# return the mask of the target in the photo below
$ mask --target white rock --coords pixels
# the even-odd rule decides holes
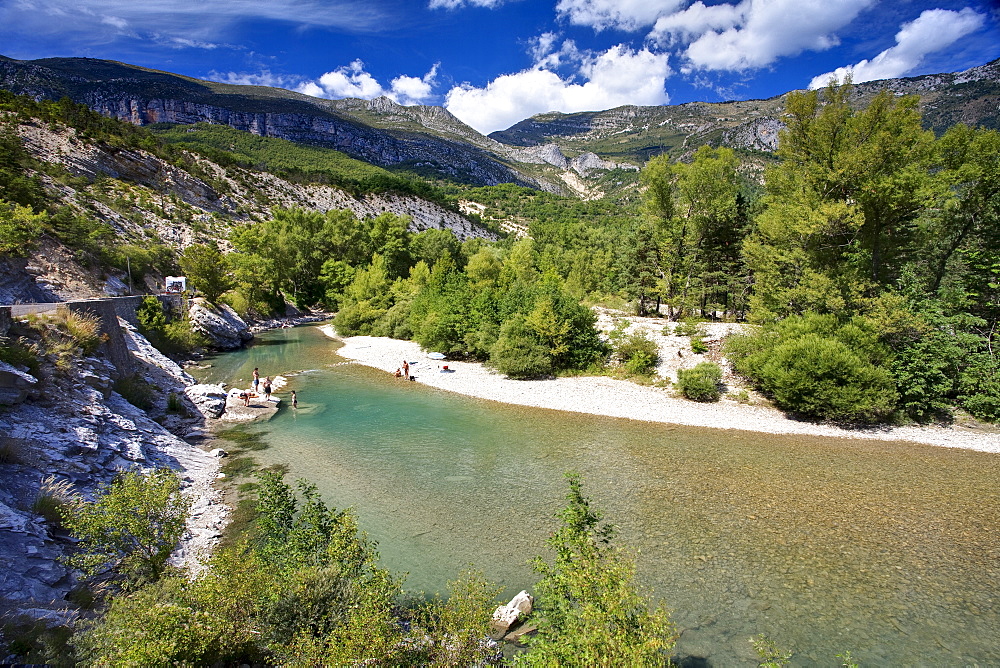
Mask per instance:
[[[493,614],[489,634],[491,639],[500,640],[519,619],[531,613],[533,602],[533,597],[523,590],[506,605],[499,606]]]

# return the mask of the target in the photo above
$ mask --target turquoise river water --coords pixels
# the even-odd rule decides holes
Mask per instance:
[[[330,506],[355,508],[363,529],[378,542],[384,566],[407,574],[406,589],[443,593],[445,583],[471,564],[513,594],[536,580],[526,560],[541,553],[567,490],[563,473],[573,469],[583,474],[585,492],[619,530],[619,543],[635,548],[640,581],[650,595],[665,602],[682,634],[676,650],[680,656],[703,657],[710,666],[757,665],[749,638],[763,632],[794,653],[793,665],[840,665],[835,655],[847,650],[863,665],[1000,666],[1000,455],[906,443],[775,435],[663,425],[511,406],[473,399],[402,381],[337,357],[334,343],[313,326],[267,332],[248,350],[218,355],[197,375],[201,381],[247,385],[254,365],[265,375],[282,374],[299,395],[299,409],[284,406],[270,422],[250,428],[265,432],[270,448],[255,454],[262,463],[287,463],[292,478],[313,480]]]

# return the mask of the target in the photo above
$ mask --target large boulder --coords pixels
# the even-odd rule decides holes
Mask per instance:
[[[20,403],[24,400],[30,390],[37,385],[37,379],[26,372],[20,370],[5,362],[0,361],[0,405],[12,405]]]
[[[217,419],[221,416],[226,407],[227,392],[221,384],[197,384],[189,386],[184,389],[185,395],[206,418]]]
[[[512,626],[531,613],[533,604],[533,597],[525,591],[521,590],[508,604],[500,606],[493,613],[489,635],[494,640],[498,640],[504,637]]]
[[[189,315],[193,328],[206,336],[209,340],[212,347],[222,350],[233,350],[239,348],[254,337],[249,327],[232,308],[227,305],[214,306],[201,298],[193,299],[189,311]]]

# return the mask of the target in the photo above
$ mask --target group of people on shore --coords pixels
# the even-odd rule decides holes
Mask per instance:
[[[411,379],[409,372],[409,363],[403,359],[401,367],[397,368],[396,372],[394,374],[396,378],[404,378],[406,381]]]
[[[253,375],[251,389],[240,393],[240,398],[244,399],[244,406],[250,406],[250,400],[252,396],[263,394],[265,401],[269,401],[273,390],[273,384],[270,376],[266,376],[262,382],[260,375],[259,368],[255,367],[253,370]],[[290,393],[291,404],[293,408],[297,408],[297,397],[296,393],[293,389]]]

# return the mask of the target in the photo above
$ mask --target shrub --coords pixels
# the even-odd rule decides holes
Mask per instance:
[[[119,378],[114,384],[114,389],[132,405],[144,410],[148,410],[152,408],[154,404],[154,390],[144,379],[137,375]]]
[[[888,351],[872,330],[870,321],[858,318],[842,324],[832,315],[807,314],[788,318],[749,335],[733,337],[727,344],[727,351],[736,370],[752,380],[783,409],[806,417],[854,422],[874,422],[885,418],[893,411],[897,400],[894,378],[887,368]]]
[[[548,349],[539,342],[525,322],[524,317],[518,317],[504,324],[497,341],[490,350],[489,365],[511,378],[518,379],[536,378],[552,372],[552,362]]]
[[[18,368],[27,368],[31,374],[37,377],[40,371],[39,355],[40,351],[38,346],[26,339],[22,338],[15,340],[0,337],[0,360]]]
[[[63,516],[63,523],[79,541],[78,549],[68,560],[89,575],[96,575],[112,570],[132,583],[157,580],[164,571],[167,559],[182,536],[190,501],[180,493],[180,478],[170,469],[156,469],[147,474],[134,471],[121,472],[110,484],[101,487],[93,503],[76,502]]]
[[[64,327],[72,341],[83,350],[86,355],[93,355],[98,347],[103,341],[100,330],[101,326],[99,317],[91,313],[82,313],[74,311],[68,311],[64,317]]]
[[[67,510],[75,502],[75,496],[72,492],[72,484],[67,480],[60,480],[50,475],[42,480],[38,494],[32,504],[32,511],[42,516],[51,527],[57,528],[62,526],[62,519]]]
[[[706,345],[701,336],[690,336],[690,342],[693,353],[698,354],[702,354],[707,353],[709,349],[707,343]]]
[[[684,397],[692,400],[705,402],[716,401],[721,397],[720,381],[723,373],[717,364],[709,362],[703,362],[690,369],[678,369],[677,387]]]
[[[621,363],[630,374],[641,375],[649,375],[660,361],[657,344],[650,338],[644,330],[638,330],[626,335],[622,330],[616,330],[611,335],[614,358]]]

